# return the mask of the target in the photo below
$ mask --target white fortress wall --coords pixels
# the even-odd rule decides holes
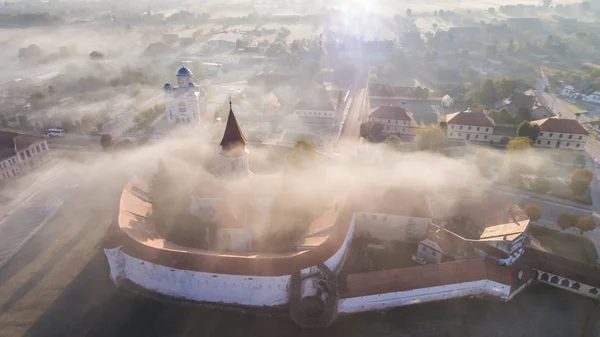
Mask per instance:
[[[339,299],[338,304],[338,313],[353,313],[388,309],[396,307],[428,302],[485,294],[495,296],[505,300],[508,298],[510,291],[510,286],[496,282],[487,280],[476,281],[417,289],[388,293],[363,296]]]
[[[323,263],[336,274],[341,270],[344,263],[352,240],[354,236],[355,228],[355,215],[353,215],[350,221],[351,221],[343,243],[338,251]]]
[[[128,255],[119,248],[104,250],[109,262],[111,278],[115,283],[122,279],[126,279],[148,290],[175,297],[191,300],[251,306],[278,306],[289,303],[289,288],[291,280],[291,275],[277,276],[260,276],[219,274],[177,269],[150,263]],[[340,270],[345,258],[354,232],[354,219],[353,219],[343,244],[337,252],[323,263],[335,272]],[[311,268],[305,268],[307,272]]]

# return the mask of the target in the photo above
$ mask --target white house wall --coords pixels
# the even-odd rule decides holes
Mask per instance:
[[[416,304],[471,296],[478,295],[491,295],[506,300],[510,292],[510,286],[496,282],[487,280],[480,280],[471,282],[416,289],[404,291],[340,299],[338,302],[338,313],[353,313],[388,309],[396,307]]]
[[[493,139],[493,127],[485,127],[453,124],[449,124],[447,130],[447,135],[448,139],[461,140],[466,140],[475,141],[488,142]]]
[[[540,132],[540,135],[534,145],[535,147],[550,148],[554,148],[576,150],[585,150],[585,143],[587,142],[588,136],[576,134],[560,133]],[[559,147],[556,146],[558,142],[560,142]]]
[[[412,136],[416,135],[418,128],[410,126],[410,121],[405,120],[389,119],[370,117],[369,121],[381,123],[384,127],[383,132],[389,134],[395,134],[412,135]]]

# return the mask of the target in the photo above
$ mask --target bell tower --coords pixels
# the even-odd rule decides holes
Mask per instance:
[[[219,154],[220,160],[220,166],[221,176],[225,177],[236,178],[249,177],[248,155],[248,151],[246,147],[246,140],[240,128],[232,109],[231,99],[229,103],[230,109],[223,137],[220,143],[221,150]]]

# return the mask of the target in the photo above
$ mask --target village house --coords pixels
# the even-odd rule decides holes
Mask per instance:
[[[341,121],[343,110],[349,94],[349,90],[338,90],[328,91],[323,88],[312,92],[303,94],[301,99],[296,104],[293,110],[293,114],[306,120],[315,123],[332,124],[338,121]]]
[[[380,123],[384,126],[383,133],[388,134],[396,134],[400,136],[415,136],[418,129],[414,121],[413,115],[402,107],[386,106],[380,106],[370,113],[368,118],[370,122],[376,122]]]
[[[590,102],[598,104],[600,104],[600,91],[596,91],[592,93],[583,97],[583,101]]]
[[[534,146],[536,147],[565,149],[581,151],[585,149],[585,145],[588,139],[588,131],[575,120],[567,119],[561,119],[556,117],[552,117],[533,121],[531,122],[540,126],[540,131],[539,136]]]
[[[30,170],[41,165],[49,160],[49,150],[48,145],[45,139],[40,137],[9,131],[0,131],[0,179],[6,179],[21,175]]]
[[[441,98],[441,106],[444,108],[449,108],[453,106],[454,104],[454,99],[450,96],[447,94]]]
[[[567,85],[562,89],[561,94],[563,96],[571,97],[573,95],[578,93],[572,85]]]
[[[469,110],[446,115],[447,131],[447,138],[453,140],[464,140],[488,142],[492,139],[495,123],[490,117],[481,112],[472,112]]]

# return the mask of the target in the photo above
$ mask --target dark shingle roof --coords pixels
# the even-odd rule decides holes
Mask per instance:
[[[374,111],[369,114],[369,118],[370,117],[399,120],[405,120],[409,121],[413,120],[412,114],[411,114],[401,107],[387,106],[378,106]]]
[[[220,143],[220,146],[225,149],[241,145],[246,145],[246,140],[242,132],[235,116],[232,110],[230,101],[230,109],[224,133],[223,137]]]
[[[495,125],[494,121],[489,117],[483,113],[479,112],[474,112],[464,111],[446,115],[446,122],[449,124],[466,125],[473,126],[494,127]]]

